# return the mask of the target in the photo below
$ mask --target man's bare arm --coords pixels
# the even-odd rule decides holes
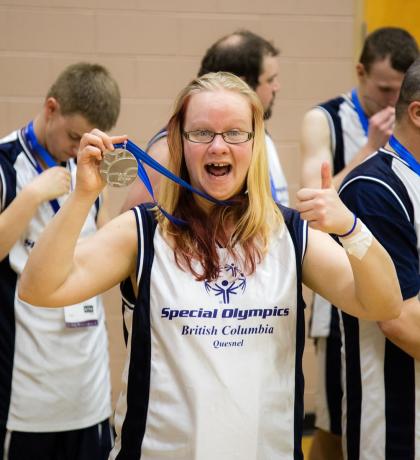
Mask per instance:
[[[420,302],[418,296],[403,301],[403,306],[401,314],[398,318],[388,321],[380,322],[379,326],[386,337],[395,344],[416,360],[420,360]]]
[[[328,161],[332,166],[334,156],[333,147],[331,143],[331,129],[326,116],[320,108],[314,108],[305,115],[302,126],[301,139],[302,165],[301,183],[305,187],[320,187],[318,170],[323,162]],[[368,139],[366,143],[346,166],[337,174],[333,178],[333,183],[337,190],[346,175],[369,156],[381,147],[385,145],[391,133],[395,118],[395,109],[388,107],[373,115],[369,120],[369,132]]]

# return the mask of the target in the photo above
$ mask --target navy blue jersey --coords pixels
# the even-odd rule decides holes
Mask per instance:
[[[379,242],[385,247],[391,256],[396,267],[401,289],[404,299],[410,298],[418,294],[419,285],[418,235],[416,231],[414,205],[420,211],[419,204],[414,201],[415,196],[410,191],[410,187],[415,188],[419,182],[416,177],[397,156],[382,149],[378,154],[374,156],[355,169],[347,176],[340,189],[340,196],[347,206],[355,212],[375,235]],[[407,174],[403,174],[407,172],[412,182],[407,183]]]
[[[344,335],[345,378],[345,414],[346,436],[344,444],[348,460],[415,460],[420,458],[420,364],[385,337],[375,322],[359,320],[342,312]],[[419,295],[420,285],[419,265],[420,195],[420,177],[413,171],[394,153],[381,149],[380,151],[353,170],[346,178],[341,187],[340,196],[346,205],[363,221],[389,253],[394,262],[404,300]]]

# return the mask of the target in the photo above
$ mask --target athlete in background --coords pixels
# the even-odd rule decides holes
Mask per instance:
[[[392,460],[396,459],[413,460],[420,458],[420,412],[419,408],[420,378],[420,272],[419,268],[420,252],[420,61],[418,58],[406,72],[396,107],[396,121],[393,134],[384,148],[350,173],[341,186],[340,195],[349,208],[361,218],[391,255],[396,268],[404,300],[402,314],[398,319],[376,323],[362,320],[343,313],[344,347],[345,366],[344,371],[345,416],[342,424],[348,429],[343,432],[343,444],[347,458],[357,460]]]
[[[303,121],[301,142],[302,150],[302,185],[308,187],[316,187],[320,185],[318,173],[321,164],[326,161],[333,169],[335,187],[338,188],[342,180],[351,170],[379,148],[385,145],[391,133],[395,120],[395,106],[404,74],[419,53],[415,39],[404,29],[387,27],[376,30],[366,38],[356,70],[359,84],[351,91],[328,101],[310,110],[305,116]],[[316,295],[314,299],[309,335],[316,340],[316,349],[318,376],[316,398],[316,429],[310,453],[310,460],[338,460],[342,457],[341,446],[341,399],[342,395],[340,350],[341,344],[338,313],[326,300]]]
[[[62,309],[36,308],[17,297],[16,286],[30,253],[45,227],[64,203],[75,185],[76,175],[76,157],[82,135],[96,126],[108,131],[115,125],[120,109],[120,93],[116,82],[105,68],[97,64],[77,63],[65,69],[50,88],[40,111],[30,123],[0,140],[0,341],[0,457],[6,460],[56,460],[63,457],[78,460],[106,459],[113,444],[108,420],[111,414],[111,397],[107,335],[102,300],[96,296],[81,297],[76,304]],[[102,200],[98,198],[89,210],[81,236],[93,235],[102,217]],[[57,256],[54,263],[59,266],[61,262]]]

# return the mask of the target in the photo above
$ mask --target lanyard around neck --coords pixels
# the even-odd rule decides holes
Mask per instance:
[[[42,159],[48,168],[54,167],[58,165],[51,155],[39,142],[36,136],[33,125],[33,121],[30,121],[28,125],[25,127],[24,132],[26,140],[31,151],[36,154],[34,155],[35,165],[38,174],[42,174],[44,170],[39,162],[36,155],[37,155]],[[60,208],[57,198],[52,200],[50,200],[50,204],[53,210],[54,214],[57,213]]]
[[[368,136],[369,121],[360,103],[360,101],[357,94],[356,88],[354,88],[351,93],[351,99],[353,103],[363,129],[366,136]]]
[[[407,163],[410,168],[420,176],[420,164],[407,148],[398,141],[394,135],[390,135],[389,144],[398,155]]]
[[[195,188],[190,184],[179,177],[163,166],[129,139],[126,143],[114,144],[114,148],[122,148],[127,150],[133,154],[137,161],[138,165],[138,176],[145,186],[152,198],[155,204],[170,221],[177,225],[183,225],[187,224],[184,220],[177,218],[166,211],[159,205],[155,197],[152,185],[143,164],[144,163],[150,167],[174,182],[190,191],[215,204],[220,205],[227,206],[232,204],[232,202],[218,200],[207,194]]]

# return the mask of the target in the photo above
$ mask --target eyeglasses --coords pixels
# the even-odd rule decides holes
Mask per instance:
[[[196,143],[200,143],[207,144],[212,142],[216,135],[221,135],[225,142],[232,144],[238,144],[246,142],[253,138],[255,132],[249,132],[236,130],[232,130],[224,132],[214,132],[207,130],[197,130],[195,131],[183,132],[184,137],[191,142]]]

